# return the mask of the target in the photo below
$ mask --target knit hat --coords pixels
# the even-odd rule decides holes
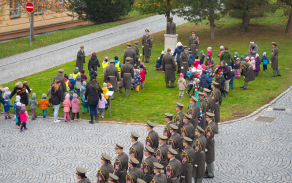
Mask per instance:
[[[211,50],[212,48],[213,47],[208,47],[207,50]]]
[[[140,73],[140,69],[136,69],[136,73]]]
[[[75,71],[79,71],[79,68],[77,67],[76,66]]]
[[[9,89],[10,88],[6,87],[4,88],[5,92],[9,91]]]
[[[73,98],[77,98],[78,95],[77,94],[73,94]]]
[[[142,61],[141,64],[142,65],[144,66],[144,63]]]
[[[25,109],[26,105],[25,107],[25,104],[21,104],[21,109]]]
[[[266,56],[266,52],[265,53],[264,51],[263,56]]]
[[[181,42],[178,42],[176,46],[179,47],[179,46],[183,46]]]
[[[86,81],[83,81],[82,84],[84,87],[86,85]]]
[[[81,72],[83,75],[85,71],[82,69]]]
[[[16,103],[17,106],[21,106],[21,103],[19,102]]]
[[[199,77],[199,73],[195,73],[195,77]]]
[[[219,68],[219,65],[216,65],[216,68]]]
[[[66,94],[65,100],[70,100],[70,97],[67,95]]]
[[[162,50],[161,54],[165,54],[164,50],[163,52]]]
[[[44,92],[42,95],[42,98],[46,98],[47,96]]]
[[[202,51],[201,49],[200,54],[203,55],[204,53],[203,49]]]
[[[92,56],[96,56],[96,52],[94,52],[93,51]]]
[[[236,57],[238,54],[238,52],[235,52]]]
[[[116,60],[118,60],[118,57],[116,56],[113,58]]]
[[[36,94],[34,93],[33,92],[32,97],[36,97]]]
[[[107,84],[105,83],[103,83],[103,87],[107,87]]]
[[[180,77],[184,77],[183,73],[180,73]]]
[[[144,68],[143,65],[140,65],[140,68],[143,69]]]
[[[69,76],[69,79],[73,79],[73,75],[71,73]]]
[[[225,48],[224,47],[222,44],[220,47],[220,50]]]
[[[206,72],[204,69],[203,74],[207,74],[207,70]]]
[[[241,60],[244,60],[244,56],[241,56]]]
[[[18,100],[19,102],[21,98],[18,94],[16,97],[17,102]]]

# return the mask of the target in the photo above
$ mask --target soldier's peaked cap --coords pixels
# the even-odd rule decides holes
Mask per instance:
[[[198,95],[206,95],[202,92],[198,92]]]
[[[191,100],[192,100],[196,102],[199,100],[193,96],[192,95]]]
[[[133,59],[130,57],[126,57],[126,61],[127,59],[129,61]]]
[[[137,181],[137,183],[147,183],[142,179],[138,178]]]
[[[116,148],[121,149],[122,149],[124,148],[125,147],[119,144],[116,144]]]
[[[130,156],[130,161],[128,161],[132,164],[139,164],[139,161],[135,158],[132,156]]]
[[[196,131],[201,132],[199,133],[204,133],[204,130],[199,126],[197,126]]]
[[[145,29],[145,32],[150,32],[149,29]]]
[[[206,112],[206,116],[212,118],[216,115],[210,112]]]
[[[115,60],[110,60],[110,63],[115,63]]]
[[[204,88],[204,92],[210,93],[212,91],[206,88]]]
[[[145,145],[145,151],[149,152],[150,153],[154,153],[154,149],[147,145]]]
[[[165,113],[165,116],[168,117],[173,117],[173,114],[167,113]]]
[[[111,160],[111,156],[107,155],[109,154],[103,153],[102,154],[102,159],[105,160],[110,161]]]
[[[182,107],[184,107],[184,105],[178,102],[177,103],[176,102],[177,106]]]
[[[168,152],[173,155],[177,155],[177,151],[171,148],[168,148]]]
[[[135,132],[131,132],[131,137],[134,137],[139,138],[141,136],[139,134]]]
[[[76,173],[79,174],[85,174],[87,172],[86,169],[78,167],[76,169]]]
[[[159,139],[163,140],[167,140],[168,137],[161,134],[158,135]]]
[[[131,43],[127,43],[127,46],[131,46]]]
[[[170,129],[175,130],[179,129],[178,128],[176,125],[172,124],[170,124]]]
[[[189,115],[185,113],[184,112],[184,117],[186,117],[187,119],[191,119],[193,118]]]
[[[109,173],[109,177],[108,180],[112,181],[116,181],[120,179],[115,175],[111,173]]]
[[[134,44],[139,44],[139,41],[135,41]]]
[[[193,140],[191,138],[185,136],[184,135],[183,140],[187,142],[192,142]]]
[[[154,165],[154,169],[163,169],[164,167],[162,164],[155,162],[152,164]]]
[[[149,121],[147,121],[147,126],[152,127],[152,129],[155,125],[153,122]]]

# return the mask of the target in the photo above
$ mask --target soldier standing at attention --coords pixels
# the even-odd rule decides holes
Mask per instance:
[[[108,154],[104,153],[102,153],[102,156],[101,161],[102,165],[101,167],[97,172],[97,182],[100,183],[104,183],[108,180],[109,176],[109,173],[113,173],[114,171],[113,165],[111,165],[111,158]]]
[[[185,137],[184,136],[183,141],[184,150],[182,151],[181,158],[182,165],[181,178],[180,182],[183,183],[191,183],[192,181],[192,176],[193,162],[193,158],[195,154],[194,151],[191,146],[193,142],[193,140],[187,137]]]
[[[213,89],[213,91],[211,95],[213,99],[214,103],[214,112],[215,116],[214,120],[216,125],[216,128],[215,133],[218,133],[219,131],[218,123],[220,122],[220,108],[222,101],[222,96],[220,90],[219,88],[218,90],[219,84],[220,83],[218,83],[214,81],[213,81],[211,86]]]
[[[165,73],[165,77],[166,87],[169,88],[174,88],[174,82],[176,79],[175,75],[176,67],[176,66],[173,55],[171,54],[171,50],[169,47],[167,50],[167,55],[166,53],[163,57],[163,72]],[[171,82],[170,87],[169,85],[169,81]]]
[[[170,130],[171,136],[168,141],[167,143],[170,147],[171,148],[177,151],[177,155],[176,157],[179,161],[180,159],[180,155],[182,148],[182,139],[178,133],[176,132],[178,128],[175,124],[171,124],[170,126]]]
[[[147,145],[145,147],[144,154],[146,158],[145,159],[143,163],[142,162],[143,179],[146,183],[150,183],[153,178],[154,171],[154,167],[153,163],[156,162],[156,158],[153,156],[154,150],[154,149]]]
[[[131,78],[134,78],[134,74],[133,67],[130,63],[131,58],[129,57],[126,58],[127,63],[123,65],[122,64],[121,73],[121,78],[123,78],[123,85],[125,89],[125,96],[127,97],[129,94],[129,90],[131,87]]]
[[[198,102],[197,97],[196,99],[193,95],[190,100],[190,105],[187,110],[186,113],[187,114],[191,116],[192,118],[192,120],[190,122],[193,124],[194,128],[195,130],[198,124],[198,122],[200,115],[200,109],[197,105],[196,103]]]
[[[153,123],[149,121],[147,121],[147,125],[146,128],[148,132],[149,132],[147,137],[146,138],[145,145],[147,145],[154,149],[158,148],[158,136],[157,132],[153,130],[154,126],[155,126],[154,123]]]
[[[137,164],[137,168],[141,168],[141,164],[143,157],[143,150],[144,148],[142,143],[138,141],[137,141],[140,136],[140,135],[135,132],[131,132],[131,140],[133,144],[129,150],[129,155],[134,157],[140,162]]]
[[[271,54],[271,68],[273,69],[273,73],[272,77],[275,77],[276,75],[277,72],[277,76],[281,76],[281,74],[278,68],[278,57],[279,49],[277,48],[277,44],[276,42],[272,42],[272,46],[273,48]]]
[[[207,112],[206,115],[206,119],[208,123],[208,125],[206,128],[205,133],[205,137],[207,141],[205,153],[206,155],[206,163],[207,165],[206,169],[207,175],[206,173],[205,178],[213,178],[214,176],[214,169],[215,151],[215,147],[214,136],[216,128],[216,124],[213,121],[213,117],[216,116],[212,113]]]
[[[194,139],[195,127],[194,129],[193,123],[192,125],[189,121],[193,120],[192,119],[192,117],[190,115],[186,114],[184,114],[184,118],[183,119],[184,125],[181,129],[181,138],[185,137],[185,136],[191,139]]]
[[[145,63],[149,63],[150,61],[151,52],[153,39],[149,34],[149,30],[147,28],[145,31],[145,35],[143,35],[142,42],[143,56],[145,56]]]
[[[212,97],[210,96],[211,92],[212,91],[206,88],[204,88],[204,93],[205,99],[203,100],[205,100],[207,104],[207,108],[206,111],[212,111],[210,112],[214,113],[214,105],[213,105],[214,103]]]
[[[83,70],[83,65],[85,62],[85,57],[84,46],[80,46],[80,49],[77,54],[76,65],[75,67],[78,67],[80,71]]]
[[[196,58],[197,56],[197,52],[199,48],[199,37],[196,36],[196,32],[194,30],[192,33],[192,36],[190,36],[189,41],[189,48],[191,49],[193,57]]]
[[[126,182],[135,183],[137,183],[137,180],[138,178],[143,179],[143,173],[141,169],[139,168],[138,170],[137,166],[140,162],[135,158],[132,156],[130,156],[130,160],[128,166],[129,164],[129,172],[126,176]]]
[[[206,114],[204,114],[208,111],[206,111],[207,107],[207,104],[205,100],[204,99],[204,95],[206,95],[202,92],[198,92],[199,98],[199,104],[201,107],[200,112],[201,116],[200,114],[201,122],[199,119],[198,123],[198,127],[199,126],[203,129],[207,128],[206,127]]]
[[[115,175],[111,173],[110,172],[109,177],[107,182],[110,183],[119,183],[122,181],[119,182],[119,178]]]
[[[169,164],[166,167],[166,173],[167,183],[180,183],[179,178],[181,174],[181,168],[182,164],[181,164],[180,160],[176,159],[175,156],[177,156],[177,151],[171,148],[169,148],[168,151]]]
[[[198,126],[195,132],[195,134],[197,137],[197,139],[193,142],[193,146],[192,144],[195,153],[194,157],[194,161],[193,172],[192,174],[195,181],[195,183],[201,183],[205,173],[205,153],[206,145],[207,141],[203,134],[204,134],[204,130],[199,126]]]
[[[120,145],[121,144],[116,144],[115,151],[116,154],[118,154],[114,162],[114,173],[119,179],[119,183],[126,183],[126,179],[125,178],[127,174],[128,164],[128,155],[124,152],[123,151],[124,146]]]
[[[187,71],[189,71],[189,58],[188,47],[186,46],[184,46],[184,53],[183,51],[180,55],[181,69],[181,73],[183,73],[184,77],[185,80],[186,78]]]
[[[105,82],[109,79],[113,87],[112,89],[115,93],[117,90],[117,81],[120,81],[118,70],[115,66],[115,62],[116,61],[112,60],[111,59],[110,64],[106,69],[104,75],[104,82]]]
[[[136,65],[134,66],[137,70],[139,68],[140,64],[140,58],[138,57],[140,57],[138,45],[139,43],[139,41],[135,41],[134,44],[133,50],[135,51],[136,55]]]
[[[176,124],[178,128],[178,132],[179,134],[181,133],[181,129],[183,125],[183,119],[184,115],[182,111],[182,110],[184,106],[184,105],[178,102],[175,104],[177,104],[176,107],[176,111],[178,112],[174,119],[174,123]]]
[[[136,53],[131,47],[131,43],[127,43],[127,48],[124,52],[123,57],[123,64],[127,63],[126,62],[126,58],[128,57],[133,58],[133,61],[132,59],[130,63],[134,68],[134,66],[136,63]]]
[[[169,146],[166,144],[167,138],[168,140],[167,136],[165,136],[160,134],[158,135],[159,137],[159,142],[160,146],[158,148],[155,152],[156,162],[162,164],[165,168],[167,165],[169,160],[168,159],[167,154]]]
[[[154,173],[155,175],[150,183],[167,183],[167,179],[165,175],[163,169],[164,171],[164,167],[163,165],[156,162],[153,163],[154,167]]]
[[[77,167],[76,170],[76,178],[79,179],[78,183],[91,183],[91,181],[87,178],[85,174],[86,174],[87,171],[83,168]]]
[[[171,121],[173,117],[173,114],[167,113],[165,113],[165,120],[167,123],[167,124],[164,129],[163,135],[168,137],[167,141],[169,139],[171,135],[170,130],[170,124],[175,124],[175,123]]]

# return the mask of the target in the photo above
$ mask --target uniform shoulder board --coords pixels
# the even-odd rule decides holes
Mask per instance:
[[[174,174],[173,169],[171,166],[172,165],[167,165],[166,168],[166,175],[167,179],[171,179],[173,174]]]
[[[118,172],[121,168],[122,170],[122,163],[121,162],[117,157],[114,162],[114,172]]]
[[[132,176],[129,174],[127,174],[126,177],[126,183],[134,183]]]
[[[182,151],[181,156],[181,160],[182,164],[184,164],[188,162],[189,162],[189,158],[187,153],[185,152],[187,151]]]
[[[97,171],[97,183],[99,183],[106,180],[105,179],[105,178],[100,169]]]

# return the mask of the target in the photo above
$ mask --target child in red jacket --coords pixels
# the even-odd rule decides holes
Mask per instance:
[[[140,79],[141,85],[141,89],[145,88],[144,87],[145,75],[146,73],[144,69],[143,70],[143,65],[140,65],[140,71],[141,81]]]

